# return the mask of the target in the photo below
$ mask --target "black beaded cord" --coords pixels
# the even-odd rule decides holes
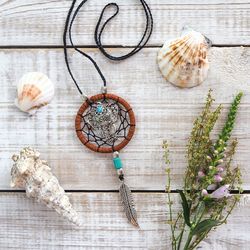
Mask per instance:
[[[106,5],[103,9],[101,13],[95,29],[94,38],[97,46],[104,56],[111,60],[116,61],[120,61],[128,58],[132,56],[138,52],[143,48],[144,48],[148,41],[152,33],[153,29],[153,19],[151,11],[145,0],[140,0],[144,10],[146,18],[146,26],[142,37],[137,45],[128,53],[124,55],[120,56],[114,56],[108,53],[105,49],[102,43],[102,35],[107,25],[119,12],[119,6],[115,3],[110,3]],[[103,86],[106,87],[107,83],[106,79],[104,75],[94,59],[90,56],[84,52],[79,49],[73,42],[72,35],[72,27],[75,19],[78,13],[81,8],[88,0],[83,0],[77,7],[73,13],[73,11],[77,0],[73,0],[66,19],[63,37],[64,54],[65,58],[66,65],[70,75],[80,94],[83,95],[83,93],[78,84],[74,76],[72,71],[68,60],[67,45],[67,34],[69,31],[69,40],[72,47],[78,52],[82,55],[90,60],[94,66],[101,78],[103,82]],[[111,7],[115,7],[115,13],[112,15],[101,25],[105,11]]]

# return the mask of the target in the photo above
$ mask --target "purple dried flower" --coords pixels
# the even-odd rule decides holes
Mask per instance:
[[[210,197],[216,199],[221,199],[221,198],[230,196],[229,189],[229,185],[227,184],[225,185],[224,185],[219,188],[210,194]]]
[[[223,172],[224,170],[224,168],[222,167],[217,167],[217,171],[219,172]]]
[[[208,194],[208,193],[206,189],[203,189],[201,192],[202,197],[203,196],[207,196]]]
[[[224,179],[219,175],[220,174],[214,176],[215,183],[216,182],[220,182]]]
[[[210,184],[207,188],[207,190],[215,190],[217,188],[217,184]]]
[[[206,174],[202,171],[199,171],[198,174],[198,178],[203,178],[205,175]]]

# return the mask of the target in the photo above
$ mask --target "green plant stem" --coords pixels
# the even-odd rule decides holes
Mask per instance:
[[[177,224],[179,220],[181,217],[181,213],[178,213],[178,214],[173,227],[174,229],[175,230],[177,226]]]
[[[183,249],[184,250],[188,250],[189,248],[189,246],[191,242],[193,237],[191,229],[190,232],[189,232],[187,240],[185,245]]]
[[[177,250],[180,250],[181,245],[182,241],[182,239],[184,232],[185,228],[185,224],[184,222],[182,230],[178,237],[176,238],[179,238],[178,243]]]
[[[171,229],[172,239],[172,250],[176,250],[176,246],[175,229],[176,226],[177,220],[173,226],[172,203],[170,195],[171,187],[170,170],[169,165],[170,165],[170,161],[168,157],[169,155],[168,145],[166,141],[163,144],[164,153],[164,157],[165,163],[168,167],[166,170],[167,176],[167,181],[166,190],[168,199],[169,213],[169,220]]]
[[[212,229],[209,230],[205,233],[201,235],[202,236],[196,239],[198,240],[194,240],[196,241],[192,244],[191,245],[189,249],[190,250],[194,249],[195,247],[199,245],[199,244],[207,235],[211,230]]]
[[[191,244],[190,249],[190,250],[195,248],[206,236],[211,229],[209,230],[203,234],[202,234],[200,238],[196,238],[194,242]],[[199,221],[197,222],[198,224],[201,220],[205,212],[205,210],[201,217]]]
[[[170,190],[167,190],[168,195],[166,196],[168,196],[169,212],[170,223],[172,236],[172,249],[175,250],[176,250],[176,241],[174,231],[175,233],[174,227],[172,223],[173,223],[172,209],[172,205],[170,195]],[[168,177],[168,185],[170,188],[170,176],[169,176]],[[168,172],[168,176],[169,174]]]
[[[235,199],[229,211],[228,211],[221,224],[226,223],[226,221],[233,210],[237,203],[237,199],[235,197]]]

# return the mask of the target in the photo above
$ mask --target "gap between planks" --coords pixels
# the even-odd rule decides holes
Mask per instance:
[[[68,190],[68,189],[64,191],[67,193],[116,193],[120,192],[116,189],[116,190],[79,190]],[[166,193],[165,190],[143,190],[139,189],[141,190],[131,190],[132,193]],[[25,193],[25,190],[11,190],[5,189],[7,190],[2,189],[1,191],[0,189],[0,193]],[[243,190],[240,194],[241,195],[246,194],[250,194],[250,190]],[[240,191],[235,190],[231,190],[230,193],[233,194],[239,194],[239,192]],[[177,190],[171,190],[170,193],[173,194],[177,194],[179,190],[179,189]]]
[[[9,46],[3,45],[5,46],[0,46],[0,50],[9,49],[62,49],[65,47],[62,45],[43,45],[45,46],[39,45],[13,45]],[[224,45],[218,44],[212,44],[212,47],[224,48],[245,47],[247,48],[250,47],[250,44],[222,44]],[[135,48],[135,46],[131,46],[115,45],[104,45],[103,48],[111,49],[113,48],[128,49],[130,48],[131,49]],[[75,47],[83,49],[98,48],[96,45],[76,45]],[[163,46],[161,45],[147,45],[142,48],[160,48]],[[74,47],[72,46],[67,45],[66,47],[70,49]]]

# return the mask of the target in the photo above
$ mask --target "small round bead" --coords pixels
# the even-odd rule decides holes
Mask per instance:
[[[113,158],[115,158],[119,157],[119,152],[117,151],[116,150],[113,154]]]
[[[122,182],[124,179],[124,175],[122,174],[123,175],[119,175],[119,178]]]
[[[122,175],[124,174],[123,168],[121,168],[117,170],[118,177],[120,175]]]

